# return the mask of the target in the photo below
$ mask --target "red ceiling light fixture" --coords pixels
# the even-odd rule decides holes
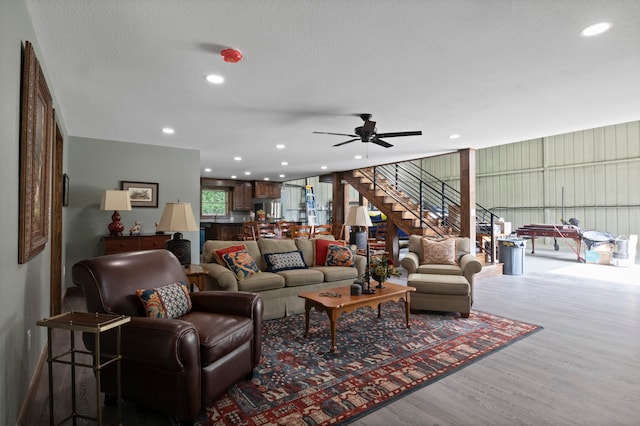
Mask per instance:
[[[238,50],[230,48],[221,51],[221,54],[225,62],[235,63],[240,61],[242,58],[242,53]]]

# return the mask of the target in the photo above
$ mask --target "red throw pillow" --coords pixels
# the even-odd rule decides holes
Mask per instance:
[[[218,263],[224,266],[227,266],[223,259],[224,254],[236,252],[242,250],[246,250],[247,248],[245,244],[239,245],[234,245],[219,249],[214,249],[212,252],[212,258]]]
[[[315,240],[316,248],[316,253],[315,266],[326,266],[326,259],[328,251],[328,247],[330,244],[343,246],[347,245],[345,241],[337,241],[326,239],[321,239],[319,238]]]

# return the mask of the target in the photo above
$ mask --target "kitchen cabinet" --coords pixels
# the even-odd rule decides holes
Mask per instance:
[[[281,183],[276,182],[255,181],[255,198],[264,198],[275,199],[281,197]]]
[[[242,223],[211,223],[205,226],[205,240],[218,240],[231,241],[238,240],[242,232]]]
[[[248,211],[252,210],[253,206],[252,198],[253,196],[253,186],[251,182],[236,182],[235,185],[233,195],[233,210],[240,211]]]

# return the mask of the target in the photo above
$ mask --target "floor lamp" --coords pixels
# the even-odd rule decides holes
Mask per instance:
[[[369,269],[370,267],[370,247],[368,241],[368,228],[373,226],[366,206],[351,206],[344,224],[351,227],[357,227],[357,230],[351,232],[351,244],[355,242],[357,249],[366,249],[366,262],[364,282],[362,293],[365,294],[371,294],[375,293],[375,290],[371,289],[369,281],[370,277]]]
[[[173,238],[165,242],[165,248],[170,251],[177,257],[181,264],[187,266],[191,264],[191,241],[182,238],[182,232],[200,231],[195,219],[190,203],[177,203],[166,203],[159,223],[156,228],[159,231],[163,231],[174,232]]]

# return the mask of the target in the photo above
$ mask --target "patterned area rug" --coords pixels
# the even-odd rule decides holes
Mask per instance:
[[[341,316],[337,326],[337,353],[330,353],[329,322],[325,313],[311,311],[310,338],[304,338],[304,314],[264,322],[263,359],[256,370],[252,381],[242,382],[230,389],[227,394],[206,410],[207,419],[200,419],[197,424],[232,425],[307,425],[346,424],[397,398],[437,380],[540,329],[540,327],[472,310],[470,318],[464,319],[455,314],[420,313],[411,315],[411,329],[405,328],[403,303],[385,303],[382,318],[377,319],[377,311],[366,308]]]

